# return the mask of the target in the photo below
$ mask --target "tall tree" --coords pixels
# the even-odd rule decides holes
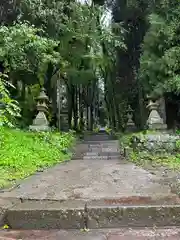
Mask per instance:
[[[23,86],[23,93],[27,84],[33,85],[40,82],[45,84],[49,97],[53,102],[54,116],[57,112],[56,99],[56,91],[57,75],[60,80],[64,80],[67,86],[70,98],[69,111],[69,125],[73,116],[76,127],[77,127],[78,118],[77,113],[78,105],[78,95],[84,104],[84,107],[90,107],[91,111],[91,118],[93,119],[92,115],[93,109],[92,104],[95,104],[93,100],[98,78],[103,76],[104,66],[108,66],[108,62],[112,59],[102,54],[102,43],[107,47],[111,41],[111,47],[121,43],[121,39],[116,37],[111,31],[111,29],[102,28],[100,20],[104,12],[104,8],[93,4],[82,4],[75,1],[70,2],[55,0],[51,1],[43,0],[25,0],[20,2],[19,8],[20,12],[16,24],[11,28],[1,28],[2,34],[2,52],[3,66],[7,67],[6,61],[8,63],[10,79],[20,80]],[[6,44],[6,39],[10,37],[12,46]],[[18,54],[14,50],[17,45],[20,50]],[[37,34],[30,32],[37,28]],[[26,95],[22,94],[22,101]],[[13,51],[9,51],[11,47]],[[8,50],[10,54],[8,58]],[[6,47],[3,49],[3,44]],[[25,32],[26,38],[23,32]],[[32,46],[32,52],[30,49]]]

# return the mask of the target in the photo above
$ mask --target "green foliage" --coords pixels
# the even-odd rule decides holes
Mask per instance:
[[[55,101],[53,94],[57,79],[64,79],[70,93],[72,87],[80,86],[84,88],[89,87],[92,83],[98,79],[105,79],[106,72],[112,71],[116,63],[116,50],[124,48],[122,27],[118,24],[107,26],[104,25],[106,21],[106,17],[104,14],[107,8],[94,4],[82,3],[78,1],[64,1],[54,0],[50,1],[44,0],[24,0],[19,2],[15,9],[18,7],[19,13],[18,17],[13,25],[4,25],[0,27],[0,61],[5,69],[9,74],[9,78],[15,87],[18,86],[11,95],[18,100],[22,109],[22,118],[24,125],[28,125],[31,118],[34,112],[36,94],[31,91],[33,85],[41,85],[45,82],[48,89],[48,94],[52,101]],[[89,96],[82,96],[83,102],[91,102]],[[56,102],[53,102],[54,107]]]
[[[131,141],[132,137],[137,136],[140,134],[143,134],[140,132],[138,133],[126,133],[122,134],[119,136],[119,140],[124,147],[129,146],[131,145]]]
[[[94,127],[93,132],[95,133],[99,133],[100,128],[97,126],[98,127]]]
[[[140,62],[141,63],[140,67],[139,76],[141,80],[143,86],[146,91],[158,96],[165,92],[172,92],[170,91],[179,92],[180,90],[180,49],[179,45],[180,13],[180,6],[179,1],[163,1],[163,0],[156,4],[153,13],[149,17],[150,28],[146,34],[142,48],[143,52]]]
[[[36,109],[37,101],[37,97],[39,96],[40,90],[40,85],[38,84],[33,84],[35,85],[30,85],[26,86],[26,93],[24,97],[24,98],[19,100],[19,104],[21,108],[21,113],[22,117],[21,118],[18,122],[18,126],[22,128],[29,126],[31,123],[32,125],[32,120],[34,116],[34,113]]]
[[[104,78],[105,72],[113,68],[115,64],[117,48],[124,48],[122,27],[118,25],[106,27],[104,25],[106,16],[103,17],[105,11],[105,7],[94,4],[85,4],[75,1],[64,1],[54,0],[50,1],[44,0],[25,0],[18,3],[19,14],[15,24],[11,26],[0,26],[0,60],[5,68],[9,70],[10,79],[15,86],[20,82],[21,86],[13,95],[20,101],[22,109],[23,120],[27,125],[31,116],[27,114],[27,108],[33,110],[35,97],[29,89],[29,85],[42,84],[45,80],[48,86],[48,94],[52,95],[52,88],[58,79],[64,79],[69,87],[83,85],[88,86],[93,82],[100,78]],[[26,115],[27,120],[24,121]],[[49,96],[53,99],[53,96]]]
[[[41,37],[40,35],[42,31],[29,24],[30,23],[18,23],[13,25],[9,27],[3,26],[0,27],[0,61],[3,62],[5,69],[9,71],[11,78],[12,78],[19,73],[26,75],[25,84],[30,84],[34,83],[32,78],[28,83],[28,75],[32,76],[37,73],[38,80],[42,82],[44,80],[44,76],[46,72],[47,63],[51,62],[57,64],[59,57],[59,53],[55,52],[54,49],[57,45],[57,42],[54,41],[45,37]]]
[[[180,140],[176,141],[176,146],[179,151],[180,149]]]
[[[114,48],[119,47],[123,47],[122,34],[118,34],[122,29],[122,27],[116,35],[111,28],[103,27],[104,19],[102,18],[105,8],[92,4],[84,4],[74,1],[68,2],[55,0],[51,1],[41,0],[26,0],[21,3],[21,18],[29,21],[37,27],[43,28],[45,36],[59,42],[58,46],[58,50],[62,58],[62,65],[60,71],[65,74],[69,81],[76,83],[87,84],[91,80],[96,78],[97,69],[102,69],[105,65],[110,64],[109,60],[109,56],[114,59]],[[110,53],[107,59],[102,53],[102,44],[105,44]]]
[[[107,134],[111,135],[113,132],[113,130],[107,126],[106,126],[105,130],[107,133]]]
[[[20,117],[20,109],[18,105],[17,101],[16,101],[12,99],[11,98],[8,90],[7,87],[13,87],[7,80],[7,76],[3,74],[0,73],[0,126],[6,125],[7,126],[11,127],[14,125],[16,117]]]
[[[39,93],[39,85],[42,85],[46,76],[48,65],[50,63],[55,65],[59,64],[61,59],[59,53],[54,50],[58,43],[53,40],[42,36],[42,30],[36,28],[28,23],[24,22],[15,24],[9,27],[5,26],[0,26],[0,60],[6,72],[8,72],[9,77],[9,81],[17,88],[13,89],[10,89],[10,95],[19,102],[19,105],[22,111],[21,112],[22,117],[20,125],[24,126],[29,125],[33,116],[34,111],[35,107],[35,99]],[[34,89],[38,90],[38,91],[34,91]]]
[[[70,158],[70,153],[68,153],[68,149],[71,147],[75,140],[73,132],[65,133],[66,134],[51,132],[53,133],[41,133],[27,132],[18,130],[14,130],[0,127],[0,132],[0,187],[3,187],[5,185],[14,183],[16,180],[24,178],[32,174],[37,171],[63,161]]]

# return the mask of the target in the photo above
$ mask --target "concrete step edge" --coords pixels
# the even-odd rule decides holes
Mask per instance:
[[[83,156],[83,160],[117,160],[115,159],[120,160],[121,155],[117,155],[119,156]]]
[[[108,156],[112,157],[117,156],[117,157],[121,155],[119,152],[115,153],[111,153],[111,154],[107,152],[107,153],[102,152],[104,153],[100,153],[96,152],[98,153],[92,153],[94,154],[88,153],[89,154],[86,153],[82,155],[85,156],[89,156],[87,157],[91,156],[95,157],[96,156],[100,156],[98,157],[103,156],[101,157],[106,156],[108,157]]]
[[[101,206],[97,204],[93,203],[79,202],[79,205],[75,206],[71,205],[68,207],[59,202],[44,202],[40,201],[35,203],[34,201],[28,202],[18,204],[8,209],[7,209],[5,218],[4,223],[9,225],[9,226],[14,229],[77,229],[86,227],[94,229],[99,228],[104,228],[133,227],[151,227],[155,225],[160,227],[167,226],[180,226],[180,204],[174,205],[175,204],[157,205],[113,205],[105,205]]]

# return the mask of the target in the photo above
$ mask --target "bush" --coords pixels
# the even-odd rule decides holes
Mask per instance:
[[[10,94],[7,88],[8,85],[12,87],[14,87],[9,83],[6,81],[7,76],[1,73],[0,74],[0,126],[6,125],[9,126],[13,126],[13,124],[15,121],[16,117],[19,117],[20,115],[20,109],[17,102],[14,100],[10,98]]]

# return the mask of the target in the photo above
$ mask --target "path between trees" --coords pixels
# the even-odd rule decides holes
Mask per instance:
[[[28,232],[22,232],[22,230],[66,229],[98,229],[117,228],[119,238],[116,238],[116,233],[108,235],[97,231],[92,233],[98,236],[94,237],[86,233],[89,238],[81,238],[83,239],[132,239],[133,234],[137,234],[135,229],[134,233],[129,230],[118,230],[118,228],[125,227],[152,227],[179,226],[180,222],[180,201],[177,195],[171,193],[170,187],[159,183],[159,178],[140,168],[122,158],[120,153],[118,141],[110,139],[106,134],[85,137],[85,141],[78,145],[73,160],[56,166],[39,173],[23,181],[19,186],[12,190],[0,193],[0,207],[7,212],[0,215],[0,221],[6,223],[13,229],[20,229],[25,239]],[[54,230],[47,239],[57,239],[53,236],[65,236],[72,233]],[[152,234],[152,230],[140,230],[138,239],[148,239],[143,237],[144,231],[149,234],[152,240],[157,236]],[[179,230],[169,230],[171,238],[167,239],[178,239]],[[19,232],[1,232],[0,237],[3,234],[5,240],[5,235],[12,233],[15,237]],[[31,232],[32,236],[34,234],[38,236],[39,232]],[[72,237],[68,239],[81,239],[80,237]],[[46,239],[40,237],[36,239]],[[43,237],[45,233],[41,232]],[[123,238],[119,236],[127,236]],[[31,239],[30,234],[28,239]]]

